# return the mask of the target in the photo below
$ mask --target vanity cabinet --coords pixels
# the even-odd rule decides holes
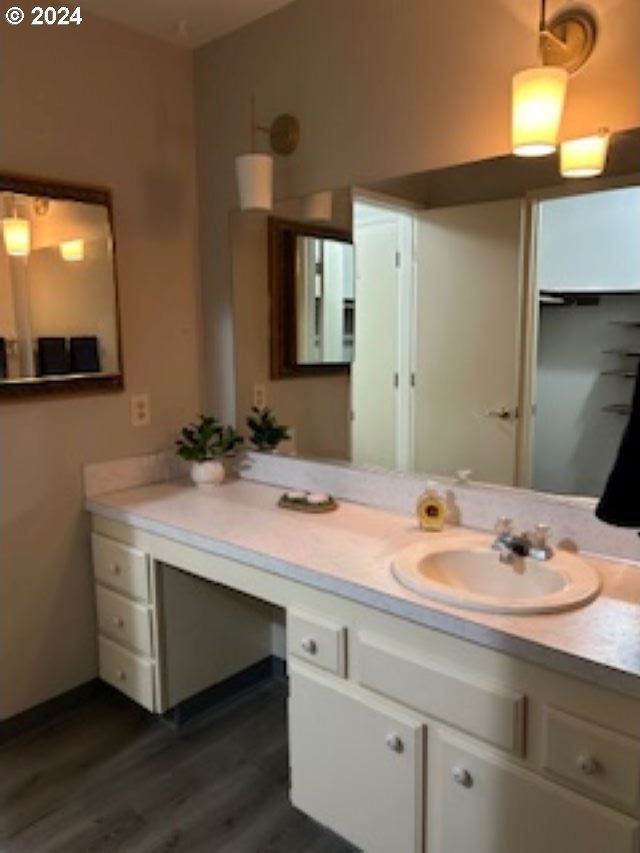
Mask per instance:
[[[181,569],[181,560],[171,565],[159,559],[152,548],[138,545],[138,537],[134,529],[102,521],[92,536],[92,544],[98,638],[99,674],[101,678],[149,711],[162,713],[201,692],[269,659],[272,651],[272,609],[262,602],[221,585],[208,582]]]
[[[372,853],[419,853],[422,849],[422,802],[423,798],[424,726],[422,721],[408,712],[358,694],[336,680],[305,668],[304,664],[292,663],[290,667],[289,740],[291,771],[291,800],[293,804],[361,848]]]
[[[448,731],[434,728],[430,730],[428,752],[427,853],[451,853],[456,850],[477,853],[578,853],[638,853],[637,821],[574,793],[494,754],[480,745]]]
[[[154,593],[152,587],[148,554],[125,543],[92,533],[92,545],[98,630],[99,673],[101,678],[150,711],[161,711],[157,671],[157,617]]]
[[[211,684],[215,684],[271,654],[272,605],[287,611],[288,713],[292,804],[370,853],[640,853],[640,700],[552,668],[541,666],[268,571],[103,518],[95,518],[93,542],[101,676],[150,710],[161,712]]]
[[[310,632],[295,633],[291,644],[289,719],[292,803],[369,853],[416,851],[423,853],[578,853],[640,853],[638,787],[640,783],[639,739],[576,716],[585,688],[568,678],[537,671],[533,680],[528,665],[412,626],[404,632],[414,640],[406,645],[395,637],[368,630],[373,618],[367,614],[341,629],[348,642],[346,678],[298,648]],[[594,697],[594,704],[586,707],[605,723],[611,697]],[[551,701],[567,702],[573,714],[553,706]],[[626,720],[637,731],[637,722]]]

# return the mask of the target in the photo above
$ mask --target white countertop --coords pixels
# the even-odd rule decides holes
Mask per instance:
[[[217,555],[224,556],[450,634],[640,698],[640,569],[627,564],[590,558],[602,577],[603,589],[598,599],[583,608],[556,614],[525,616],[498,615],[468,611],[429,601],[404,588],[392,576],[388,566],[393,552],[426,537],[453,538],[470,531],[453,527],[437,534],[420,532],[414,518],[345,502],[335,512],[312,515],[280,509],[276,505],[282,489],[241,480],[209,490],[199,489],[178,480],[101,495],[86,501],[89,512],[119,521]]]

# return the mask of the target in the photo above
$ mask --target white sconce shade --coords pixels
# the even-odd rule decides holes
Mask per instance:
[[[31,225],[29,220],[17,217],[2,219],[2,226],[5,247],[7,254],[14,257],[26,257],[30,254],[31,248]]]
[[[518,156],[533,157],[548,155],[556,149],[559,130],[562,116],[569,73],[563,68],[552,66],[542,66],[524,70],[514,76],[512,92],[512,152]]]
[[[608,130],[602,129],[595,134],[563,142],[560,149],[560,167],[562,176],[568,178],[584,178],[597,176],[603,172],[606,162],[610,135]]]
[[[67,241],[61,242],[59,247],[61,256],[64,261],[71,262],[79,262],[84,260],[85,250],[84,239],[74,239]]]
[[[306,196],[303,201],[303,217],[306,221],[315,222],[331,222],[333,214],[333,197],[331,191],[321,191]]]
[[[270,155],[252,153],[236,157],[236,168],[240,205],[241,210],[272,210],[273,183],[273,160]]]

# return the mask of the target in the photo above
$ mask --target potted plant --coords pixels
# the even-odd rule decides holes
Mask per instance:
[[[182,429],[181,438],[176,441],[177,453],[182,459],[192,462],[191,477],[196,486],[210,486],[222,483],[225,477],[225,469],[220,459],[231,454],[243,440],[233,427],[224,425],[212,416],[200,415],[199,422],[189,424]]]
[[[290,438],[289,427],[278,423],[274,414],[267,407],[260,409],[254,406],[246,421],[250,431],[249,439],[254,448],[261,451],[273,451],[279,443]]]

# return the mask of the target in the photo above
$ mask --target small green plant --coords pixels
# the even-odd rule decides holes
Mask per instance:
[[[186,425],[181,432],[181,438],[176,441],[178,455],[183,459],[196,462],[205,462],[232,453],[236,447],[242,443],[243,439],[232,426],[224,425],[214,417],[201,415],[199,421]]]
[[[271,450],[276,448],[281,441],[289,439],[289,427],[278,423],[276,418],[269,408],[260,409],[256,407],[252,407],[251,412],[247,417],[247,425],[250,430],[250,434],[249,439],[252,445],[258,450]]]

